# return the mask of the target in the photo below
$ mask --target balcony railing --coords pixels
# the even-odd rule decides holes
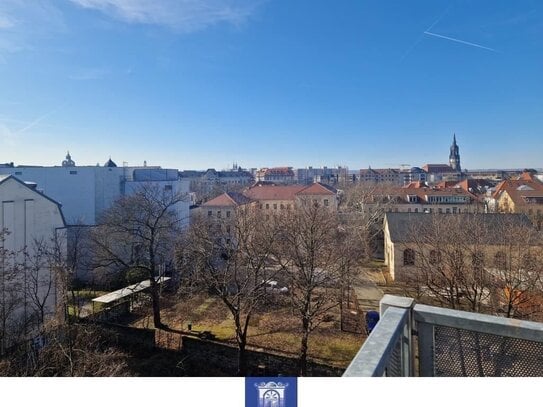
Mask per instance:
[[[408,298],[385,295],[380,304],[381,319],[345,372],[343,376],[455,376],[459,377],[474,376],[543,376],[543,324],[423,305],[415,305],[413,300]]]

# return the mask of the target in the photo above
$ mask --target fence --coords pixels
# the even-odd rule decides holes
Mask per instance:
[[[414,376],[417,368],[419,376],[543,376],[543,324],[423,305],[415,305],[412,299],[386,295],[381,302],[381,319],[345,372],[343,376]],[[415,367],[415,356],[418,356],[419,365]]]

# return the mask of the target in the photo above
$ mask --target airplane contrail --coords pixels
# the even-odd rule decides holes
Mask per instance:
[[[399,61],[403,61],[411,52],[422,40],[425,34],[421,34],[417,39],[407,50],[402,56]],[[439,17],[425,30],[429,31],[442,20],[452,7],[452,2]]]
[[[465,41],[458,39],[445,36],[438,34],[433,33],[428,31],[424,31],[424,34],[444,39],[463,44],[471,46],[488,50],[494,52],[499,52],[494,49],[477,44]]]

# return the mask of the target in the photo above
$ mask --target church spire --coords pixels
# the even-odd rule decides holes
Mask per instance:
[[[460,159],[459,148],[456,141],[456,136],[454,132],[453,135],[453,142],[450,148],[449,163],[450,167],[454,170],[460,173],[461,171]]]

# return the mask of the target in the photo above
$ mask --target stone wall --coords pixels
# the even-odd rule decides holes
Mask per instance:
[[[186,336],[182,337],[182,351],[185,356],[184,364],[192,376],[206,376],[215,375],[232,376],[236,375],[238,359],[238,351],[236,347],[228,344]],[[247,358],[248,376],[298,376],[298,358],[277,353],[265,352],[252,348],[247,350]],[[308,376],[326,377],[331,376],[342,376],[344,369],[308,361]]]

